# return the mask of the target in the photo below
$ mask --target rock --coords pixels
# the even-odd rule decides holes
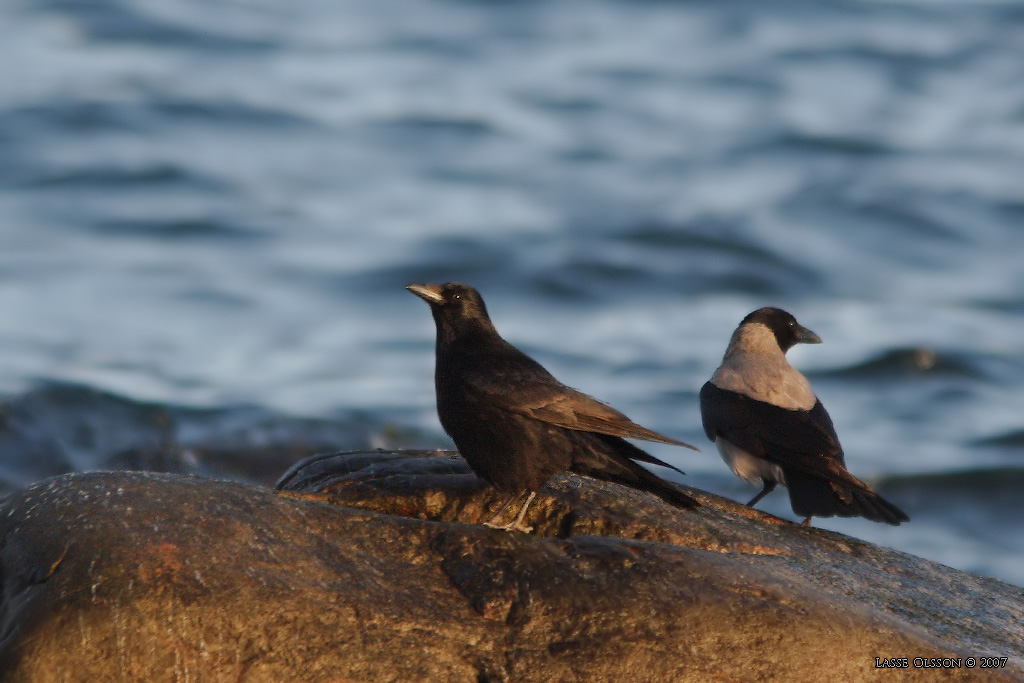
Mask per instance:
[[[688,491],[705,504],[697,511],[676,510],[648,494],[567,474],[546,485],[529,512],[534,534],[500,532],[473,523],[501,497],[478,482],[456,455],[374,452],[320,456],[301,462],[271,489],[191,476],[130,472],[74,474],[50,479],[11,496],[2,506],[0,661],[5,681],[481,681],[936,680],[1024,680],[1024,590],[826,531],[804,528],[698,491]],[[1008,656],[1003,669],[967,669],[967,657]],[[914,668],[914,658],[960,660],[960,669]],[[908,657],[908,669],[876,670],[876,659]]]

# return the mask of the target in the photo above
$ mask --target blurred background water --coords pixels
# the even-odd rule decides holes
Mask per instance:
[[[1024,118],[1024,3],[971,0],[903,2],[476,2],[449,0],[253,1],[165,0],[11,0],[0,5],[0,337],[0,490],[69,470],[122,467],[193,471],[269,483],[302,455],[335,448],[449,446],[433,412],[433,320],[404,284],[464,280],[481,289],[499,331],[567,383],[615,405],[643,424],[702,446],[699,455],[653,444],[650,451],[688,471],[685,482],[744,501],[755,491],[732,476],[701,432],[697,396],[740,318],[764,304],[785,306],[826,341],[791,353],[831,412],[853,472],[875,484],[914,519],[898,529],[859,520],[819,520],[818,525],[1024,585]],[[793,519],[783,491],[763,507]]]

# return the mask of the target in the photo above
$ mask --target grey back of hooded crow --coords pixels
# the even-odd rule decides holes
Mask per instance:
[[[821,343],[818,336],[797,322],[793,316],[778,308],[761,308],[745,317],[730,339],[722,364],[701,390],[700,397],[703,426],[708,437],[717,445],[721,455],[736,475],[763,488],[747,505],[752,506],[781,483],[788,488],[793,512],[804,517],[806,526],[814,516],[864,517],[870,520],[897,525],[910,519],[905,513],[876,493],[870,486],[847,472],[844,455],[828,413],[814,394],[807,379],[789,364],[784,353],[797,343]]]
[[[569,471],[645,490],[680,508],[694,508],[698,502],[636,463],[636,461],[672,467],[625,441],[623,437],[694,447],[637,425],[617,410],[560,383],[538,363],[500,337],[490,321],[483,300],[475,289],[459,282],[440,285],[411,284],[407,288],[430,304],[437,331],[435,381],[437,408],[441,424],[476,475],[510,496],[487,524],[491,525],[513,499],[527,492],[531,493],[513,522],[497,528],[528,530],[521,522],[534,495],[555,473]]]

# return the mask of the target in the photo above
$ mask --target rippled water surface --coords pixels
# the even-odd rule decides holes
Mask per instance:
[[[700,455],[655,445],[649,450],[687,470],[689,483],[745,501],[753,491],[728,472],[701,431],[696,393],[717,365],[734,325],[749,311],[766,304],[785,306],[826,341],[791,353],[831,412],[853,472],[875,483],[914,519],[898,529],[856,520],[823,520],[820,525],[1024,585],[1024,87],[1024,5],[1016,2],[465,2],[430,0],[251,2],[42,0],[0,4],[0,229],[0,391],[7,395],[0,432],[0,477],[9,487],[62,471],[114,466],[191,470],[268,482],[305,453],[334,448],[447,445],[433,406],[433,325],[425,305],[402,289],[407,282],[465,280],[482,290],[498,329],[568,383],[607,401],[647,426],[703,445]],[[792,519],[783,491],[765,508]]]

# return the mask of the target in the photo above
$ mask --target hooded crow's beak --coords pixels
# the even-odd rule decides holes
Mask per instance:
[[[814,332],[798,324],[797,324],[794,330],[797,343],[817,344],[822,342],[821,338]]]
[[[437,285],[419,284],[409,284],[405,288],[420,297],[432,305],[446,303],[441,291],[441,287]]]

